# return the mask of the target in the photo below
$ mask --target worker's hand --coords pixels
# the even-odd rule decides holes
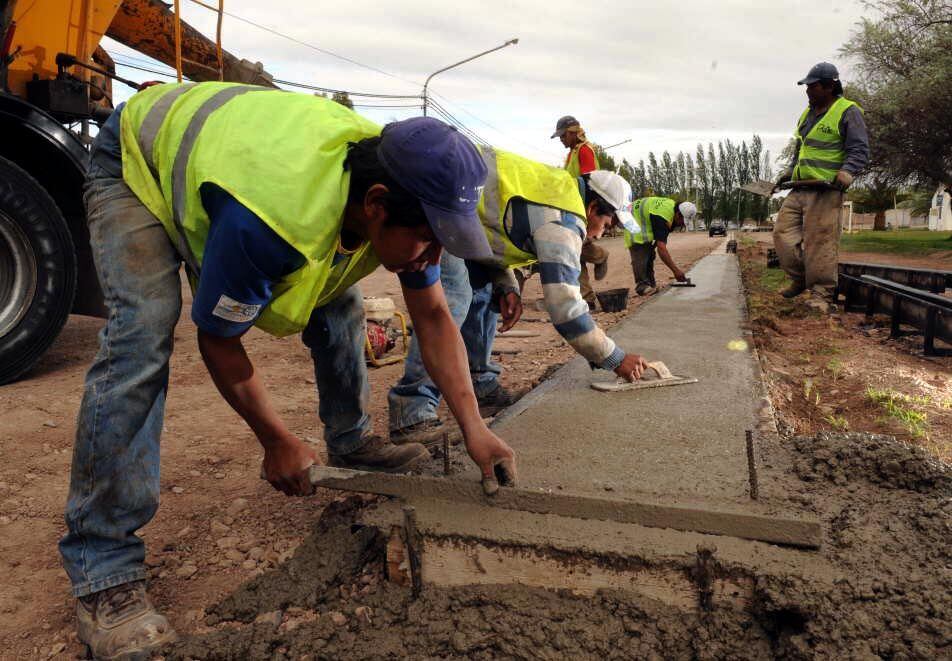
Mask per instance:
[[[276,441],[265,446],[265,455],[261,469],[261,477],[269,482],[276,489],[289,496],[306,496],[314,493],[314,488],[308,477],[308,468],[319,461],[315,451],[299,439],[293,438],[284,440]]]
[[[673,272],[675,277],[678,282],[687,282],[688,279],[683,271],[678,269]]]
[[[838,188],[844,191],[853,183],[854,178],[852,174],[843,170],[839,170],[834,180],[834,185]]]
[[[521,317],[523,310],[521,296],[515,292],[509,292],[499,297],[499,307],[503,323],[499,329],[500,333],[510,330]]]
[[[628,353],[625,357],[622,362],[614,371],[616,375],[630,382],[638,381],[647,367],[647,363],[643,357],[637,354],[632,353]]]
[[[508,444],[482,424],[480,429],[473,433],[466,434],[465,441],[468,454],[481,470],[483,487],[487,495],[493,495],[498,489],[499,485],[508,486],[515,486],[517,476],[515,454]]]
[[[771,193],[775,193],[779,190],[781,185],[791,180],[792,178],[792,171],[788,168],[780,174],[774,183],[774,187]]]

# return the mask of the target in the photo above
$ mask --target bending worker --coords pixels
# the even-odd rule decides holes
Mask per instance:
[[[797,85],[805,85],[809,104],[799,118],[795,132],[796,146],[795,155],[789,167],[778,177],[777,186],[791,180],[794,190],[786,197],[778,214],[773,233],[774,243],[782,268],[793,282],[781,295],[791,299],[809,289],[812,295],[809,304],[826,311],[832,301],[837,281],[840,216],[844,194],[856,175],[866,167],[869,157],[869,140],[862,110],[856,103],[843,97],[843,89],[836,66],[823,62],[814,66]]]
[[[582,177],[587,180],[592,172],[599,168],[598,160],[593,147],[587,140],[585,133],[577,119],[569,115],[559,119],[556,125],[556,129],[551,138],[559,137],[563,145],[569,149],[564,167],[573,177]],[[586,238],[582,246],[579,281],[582,298],[587,302],[591,310],[595,309],[597,300],[589,278],[588,264],[592,264],[595,280],[602,280],[607,275],[609,254],[607,250],[595,244],[593,238]]]
[[[685,274],[676,264],[667,248],[668,237],[672,230],[683,227],[694,218],[697,212],[696,206],[690,202],[675,203],[673,199],[665,197],[648,197],[635,200],[632,213],[640,227],[636,232],[625,230],[624,235],[625,245],[629,251],[636,287],[636,293],[642,296],[649,296],[657,291],[654,268],[655,250],[674,275],[677,281],[682,282],[687,280]]]
[[[499,150],[481,149],[490,174],[479,210],[493,253],[492,258],[466,261],[445,253],[441,266],[441,278],[453,316],[460,323],[469,358],[471,376],[483,416],[493,415],[515,398],[497,382],[502,368],[490,359],[499,311],[503,319],[502,330],[508,330],[520,318],[522,307],[519,288],[510,268],[538,262],[547,313],[561,336],[594,366],[609,370],[630,381],[639,378],[646,364],[642,357],[619,348],[595,323],[578,289],[579,257],[585,237],[598,238],[615,219],[634,230],[635,226],[630,212],[631,188],[622,177],[606,171],[593,171],[587,181],[570,177],[566,172]],[[413,341],[405,366],[405,374],[389,394],[391,438],[394,442],[435,442],[444,430],[437,414],[441,394],[419,359],[419,346]]]
[[[78,421],[66,518],[68,533],[59,545],[77,603],[79,637],[98,658],[138,658],[175,637],[167,621],[152,605],[145,589],[144,542],[134,533],[151,520],[159,505],[159,449],[174,330],[181,308],[179,269],[183,260],[195,295],[191,311],[202,357],[218,390],[256,435],[263,448],[262,476],[288,496],[312,493],[306,469],[319,458],[280,418],[240,340],[252,325],[279,337],[300,332],[312,355],[330,464],[379,471],[404,471],[429,458],[422,445],[396,446],[370,433],[368,379],[362,355],[365,338],[362,299],[356,282],[380,265],[398,275],[427,366],[458,420],[470,455],[487,477],[499,466],[514,476],[514,454],[481,420],[467,369],[466,351],[438,282],[441,250],[474,260],[492,255],[475,209],[487,170],[473,144],[437,119],[415,118],[381,128],[331,100],[246,85],[203,83],[151,86],[115,111],[98,135],[92,151],[86,202],[93,254],[110,312],[98,353],[88,373]]]

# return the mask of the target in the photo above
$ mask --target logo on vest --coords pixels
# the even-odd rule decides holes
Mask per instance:
[[[829,126],[824,124],[821,124],[821,125],[817,127],[817,130],[822,133],[829,134],[834,134],[834,130]]]

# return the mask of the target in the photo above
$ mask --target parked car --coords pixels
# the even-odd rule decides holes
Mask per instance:
[[[724,222],[719,220],[713,220],[708,228],[709,237],[714,237],[715,235],[726,236],[727,231]]]

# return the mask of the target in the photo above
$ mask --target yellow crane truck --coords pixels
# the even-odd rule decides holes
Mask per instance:
[[[183,22],[160,0],[0,0],[0,385],[14,380],[27,372],[53,343],[70,313],[104,316],[105,308],[91,256],[82,195],[90,128],[104,121],[112,110],[112,81],[116,79],[114,62],[99,44],[104,35],[180,70],[189,80],[226,80],[273,86],[261,64],[241,60],[221,50],[220,37],[213,42]],[[220,0],[209,0],[217,4],[199,3],[221,14]]]

